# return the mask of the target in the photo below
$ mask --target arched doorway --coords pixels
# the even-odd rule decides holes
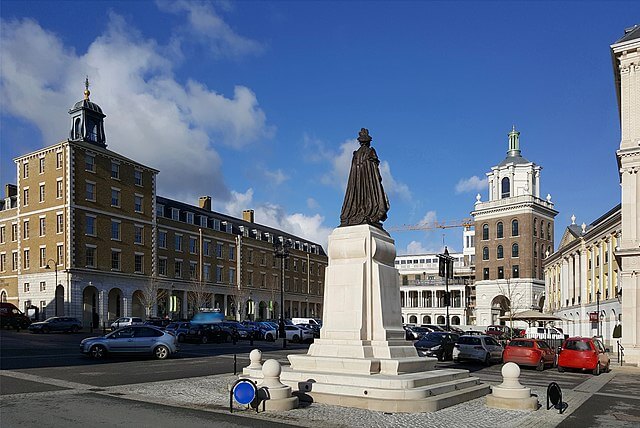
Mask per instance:
[[[412,324],[417,324],[417,317],[415,315],[411,315],[409,318],[409,323]]]
[[[277,320],[280,318],[280,308],[279,303],[274,301],[273,303],[272,301],[272,306],[271,315],[270,315],[272,319]]]
[[[146,318],[147,316],[144,303],[144,296],[142,291],[137,290],[132,294],[131,311],[131,315],[134,317]],[[149,316],[153,315],[150,312]]]
[[[451,320],[451,324],[454,325],[460,325],[460,317],[458,316],[452,316]]]
[[[445,323],[445,317],[443,316],[438,316],[437,319],[437,324],[442,325],[446,324]]]
[[[0,302],[5,303],[7,302],[7,294],[5,290],[2,290],[0,293]]]
[[[108,298],[108,320],[114,320],[122,316],[122,291],[118,288],[114,288],[109,291]]]
[[[61,284],[56,286],[55,295],[55,315],[58,316],[63,316],[64,314],[64,288]]]
[[[491,314],[492,324],[500,324],[505,325],[506,320],[501,320],[500,318],[510,311],[510,302],[508,298],[503,295],[498,295],[492,300],[491,307]]]
[[[431,317],[428,315],[424,315],[423,318],[422,323],[425,324],[431,324]]]
[[[83,313],[82,317],[83,327],[99,328],[99,324],[100,320],[99,315],[98,300],[98,291],[96,287],[92,286],[86,286],[83,291]]]
[[[267,304],[265,301],[261,301],[259,302],[258,311],[258,318],[259,320],[263,320],[267,318],[266,317]]]

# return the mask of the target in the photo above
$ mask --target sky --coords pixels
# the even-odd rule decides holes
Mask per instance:
[[[368,128],[378,155],[383,183],[391,204],[385,228],[441,222],[459,223],[470,216],[478,192],[487,201],[486,174],[506,156],[509,131],[514,124],[519,131],[522,156],[541,166],[541,196],[551,195],[556,208],[555,246],[574,214],[577,224],[592,222],[621,201],[615,153],[621,137],[609,46],[623,35],[624,29],[640,23],[640,2],[608,2],[246,1],[1,1],[0,8],[0,171],[2,183],[16,183],[14,157],[66,139],[70,128],[69,108],[83,97],[85,75],[90,79],[91,100],[103,109],[108,148],[159,170],[157,194],[196,205],[199,196],[211,195],[215,211],[240,217],[243,209],[254,209],[257,223],[279,228],[326,246],[329,233],[338,225],[351,159],[359,129]],[[411,254],[462,249],[462,228],[391,232],[398,254]]]

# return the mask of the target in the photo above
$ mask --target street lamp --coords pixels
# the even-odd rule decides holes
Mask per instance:
[[[599,338],[600,334],[600,309],[599,311],[600,303],[600,297],[601,293],[599,289],[597,292],[596,290],[597,306],[597,312],[598,316],[597,321],[597,335]]]
[[[282,239],[274,243],[274,257],[281,259],[281,285],[280,308],[279,333],[279,336],[283,338],[283,349],[286,349],[286,334],[284,316],[284,286],[285,282],[284,273],[284,265],[285,259],[289,257],[289,249],[292,245],[288,242],[286,242]]]
[[[50,270],[51,268],[49,264],[50,262],[52,263],[54,267],[55,277],[55,283],[54,292],[56,292],[56,297],[57,295],[57,288],[58,284],[57,275],[58,271],[57,269],[57,265],[56,261],[52,259],[48,259],[45,268],[46,270]],[[55,307],[56,311],[56,316],[57,316],[61,315],[57,313],[58,306],[56,301]]]

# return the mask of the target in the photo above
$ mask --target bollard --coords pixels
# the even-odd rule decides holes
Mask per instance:
[[[238,355],[234,354],[234,375],[238,374],[237,373],[237,356]]]

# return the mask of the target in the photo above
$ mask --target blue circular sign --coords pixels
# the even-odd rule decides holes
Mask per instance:
[[[236,401],[240,404],[246,405],[250,403],[255,399],[256,395],[256,387],[251,381],[247,380],[241,380],[237,382],[233,389],[233,396]]]

